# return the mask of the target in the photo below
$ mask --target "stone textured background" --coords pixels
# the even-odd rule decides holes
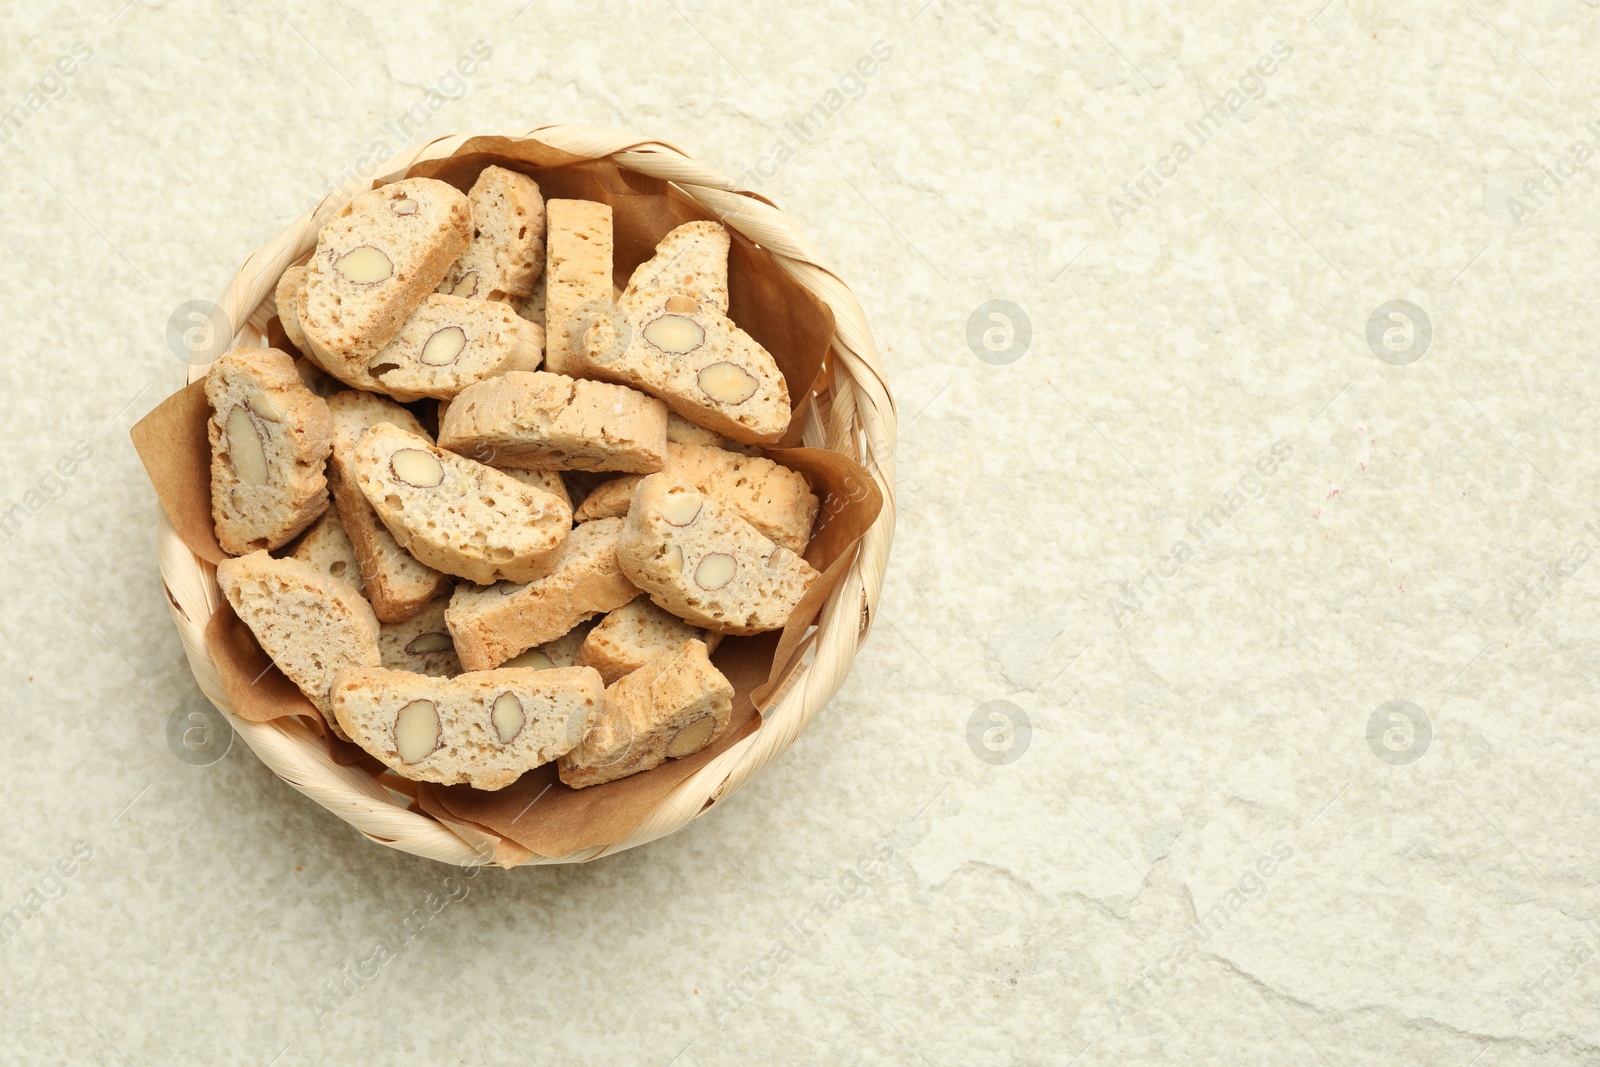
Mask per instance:
[[[1594,0],[1161,4],[904,1],[884,5],[427,3],[89,1],[9,7],[0,53],[0,104],[26,120],[0,147],[3,509],[25,508],[3,545],[0,906],[31,913],[0,949],[0,1063],[1183,1064],[1590,1064],[1600,1062],[1600,819],[1596,596],[1600,592],[1595,270],[1600,243],[1600,8]],[[649,132],[761,185],[851,280],[874,325],[900,403],[899,528],[884,603],[847,685],[810,731],[761,779],[675,837],[587,867],[458,874],[373,845],[269,774],[242,744],[207,768],[175,759],[166,732],[200,701],[168,618],[153,556],[154,506],[126,434],[183,377],[162,333],[175,306],[217,295],[237,264],[390,135],[387,124],[443,87],[424,135],[564,120]],[[1392,299],[1416,305],[1432,333],[1404,338],[1369,346],[1368,319]],[[382,966],[364,966],[384,932],[420,908],[429,920]],[[459,85],[446,72],[480,40],[493,56]],[[47,73],[78,41],[93,55],[64,83]],[[1008,300],[1016,355],[980,304]],[[893,54],[859,83],[848,73],[876,44]],[[1249,74],[1279,41],[1292,54],[1267,78]],[[1221,101],[1213,136],[1196,148],[1189,128]],[[785,126],[822,103],[809,140]],[[348,1001],[318,1003],[348,968]]]

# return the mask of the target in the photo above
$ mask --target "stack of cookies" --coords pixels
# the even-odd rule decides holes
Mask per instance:
[[[790,394],[774,358],[728,317],[728,232],[712,221],[675,228],[618,291],[613,282],[612,209],[601,202],[545,199],[531,177],[491,165],[466,194],[439,180],[409,178],[360,195],[323,227],[309,262],[286,270],[275,291],[279,321],[298,358],[272,348],[232,350],[207,374],[213,520],[226,558],[216,576],[234,611],[335,732],[408,779],[494,790],[553,760],[563,783],[576,788],[612,781],[700,751],[729,729],[734,688],[709,659],[721,638],[782,628],[819,574],[803,559],[819,505],[804,476],[759,454],[788,429]]]

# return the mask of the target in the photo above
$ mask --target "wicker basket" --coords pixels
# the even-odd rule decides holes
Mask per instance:
[[[808,656],[761,710],[760,726],[681,784],[622,840],[557,857],[516,857],[526,863],[583,862],[669,835],[747,782],[794,741],[841,685],[877,607],[894,527],[893,476],[897,417],[863,311],[850,291],[778,208],[668,144],[601,128],[552,125],[506,135],[512,140],[532,139],[587,159],[609,159],[620,168],[664,180],[770,253],[782,269],[832,309],[836,327],[828,363],[804,426],[804,444],[845,452],[871,473],[883,495],[883,509],[862,540],[855,559],[820,611]],[[459,866],[495,863],[493,843],[472,827],[446,824],[415,809],[358,768],[336,765],[316,731],[295,717],[256,724],[228,714],[234,729],[274,773],[378,843]],[[314,247],[321,222],[359,191],[352,183],[329,197],[247,258],[219,303],[229,322],[244,324],[233,340],[240,345],[263,344],[270,311],[269,295],[283,270]],[[220,600],[213,567],[191,553],[162,514],[158,534],[159,563],[175,623],[200,689],[226,713],[230,711],[203,633]],[[472,135],[451,135],[393,159],[388,181],[402,176],[414,163],[453,155]],[[191,368],[189,381],[204,377],[204,365]]]

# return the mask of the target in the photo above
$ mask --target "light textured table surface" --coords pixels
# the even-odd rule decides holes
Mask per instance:
[[[4,308],[4,602],[0,910],[21,909],[0,943],[0,1063],[179,1064],[1422,1064],[1487,1066],[1600,1063],[1600,627],[1596,269],[1600,254],[1600,8],[1594,0],[1168,5],[900,2],[861,8],[691,2],[549,5],[102,1],[8,6],[0,49],[0,109],[15,109],[0,150],[0,308]],[[241,743],[210,767],[175,759],[167,730],[200,702],[167,614],[153,556],[155,505],[127,439],[129,426],[183,380],[163,333],[175,306],[217,295],[237,264],[370,153],[399,150],[398,119],[424,103],[421,136],[564,121],[632,129],[672,141],[774,197],[849,279],[872,320],[899,402],[898,529],[882,611],[845,687],[804,737],[756,782],[675,837],[584,867],[462,873],[376,846],[272,776]],[[477,44],[491,54],[469,79],[448,73]]]

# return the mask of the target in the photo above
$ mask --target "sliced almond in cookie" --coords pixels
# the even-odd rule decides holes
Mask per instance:
[[[324,466],[331,447],[332,423],[327,404],[305,387],[289,355],[273,349],[237,348],[213,362],[207,374],[205,391],[213,412],[207,425],[212,457],[210,472],[212,512],[219,546],[232,555],[283,546],[311,525],[329,506]]]
[[[665,459],[667,408],[660,400],[625,386],[572,378],[549,372],[513,372],[469,387],[453,400],[440,425],[440,446],[500,467],[557,470],[655,471]]]
[[[382,397],[355,391],[345,391],[328,398],[335,428],[334,445],[327,471],[335,506],[360,565],[366,593],[379,620],[389,624],[409,619],[450,589],[449,577],[415,559],[399,545],[360,490],[352,472],[354,443],[369,427],[387,422],[426,439],[424,428],[408,410]]]
[[[550,670],[507,669],[463,674],[447,679],[379,667],[341,672],[332,689],[333,712],[353,741],[404,778],[448,785],[465,783],[487,791],[507,787],[527,772],[573,749],[605,694],[597,672],[586,668]]]
[[[771,460],[713,447],[669,444],[662,472],[733,509],[767,538],[796,553],[805,552],[820,504],[803,476]],[[579,522],[612,515],[626,515],[640,476],[624,476],[602,484],[588,495],[574,516]]]
[[[628,579],[647,592],[658,606],[693,624],[728,634],[752,634],[783,627],[818,573],[797,554],[772,542],[730,508],[691,488],[673,482],[670,475],[658,474],[646,477],[637,488],[618,543],[618,562]]]
[[[667,290],[682,293],[710,306],[724,314],[728,312],[728,261],[730,237],[726,229],[713,221],[696,221],[681,225],[669,232],[656,247],[654,255],[635,269],[623,294],[625,303],[644,291]]]
[[[446,615],[462,664],[470,670],[490,669],[533,647],[556,640],[593,615],[615,609],[638,595],[639,590],[624,577],[618,565],[616,547],[623,521],[608,519],[580,525],[568,536],[549,575],[526,584],[504,583],[487,587],[457,586]]]
[[[305,284],[296,301],[296,315],[312,356],[324,369],[344,380],[368,366],[373,356],[397,335],[408,316],[436,286],[470,241],[472,221],[468,198],[449,184],[431,179],[413,177],[359,194],[320,229],[317,249],[308,263]]]
[[[509,302],[529,297],[545,268],[545,203],[537,183],[528,176],[497,166],[485,167],[469,191],[473,222],[473,239],[446,274],[437,291],[471,299]]]
[[[429,567],[485,585],[501,580],[530,581],[549,572],[571,526],[571,509],[558,498],[524,484],[492,468],[435,447],[427,438],[386,423],[365,430],[352,451],[351,464],[358,487],[400,546]]]
[[[560,759],[557,772],[564,784],[577,789],[603,783],[654,768],[669,758],[681,758],[699,751],[720,737],[730,724],[734,687],[710,662],[705,643],[691,639],[651,660],[606,688],[601,708],[588,725],[580,744]]]
[[[545,304],[546,370],[572,375],[577,365],[571,347],[573,332],[586,308],[610,303],[613,295],[613,219],[611,206],[588,200],[552,199],[546,203],[548,224]]]
[[[379,640],[382,667],[441,677],[453,677],[462,671],[444,615],[450,598],[441,596],[428,604],[412,618],[395,623],[381,623]]]
[[[599,314],[586,319],[584,333],[572,343],[582,374],[629,385],[661,398],[687,420],[746,443],[773,443],[785,432],[791,416],[786,382],[772,356],[717,308],[687,295],[666,290],[651,290],[624,299],[611,314]]]
[[[513,370],[534,370],[540,365],[543,349],[543,328],[518,316],[506,303],[472,300],[460,296],[430,294],[407,318],[396,336],[372,357],[366,366],[335,369],[341,378],[357,388],[384,393],[406,403],[425,398],[450,398],[473,384]]]
[[[300,559],[274,559],[263,550],[219,563],[216,574],[219,587],[237,615],[253,633],[262,649],[339,733],[329,700],[329,689],[335,675],[345,668],[377,666],[380,662],[379,625],[367,602],[344,581],[331,577]]]

